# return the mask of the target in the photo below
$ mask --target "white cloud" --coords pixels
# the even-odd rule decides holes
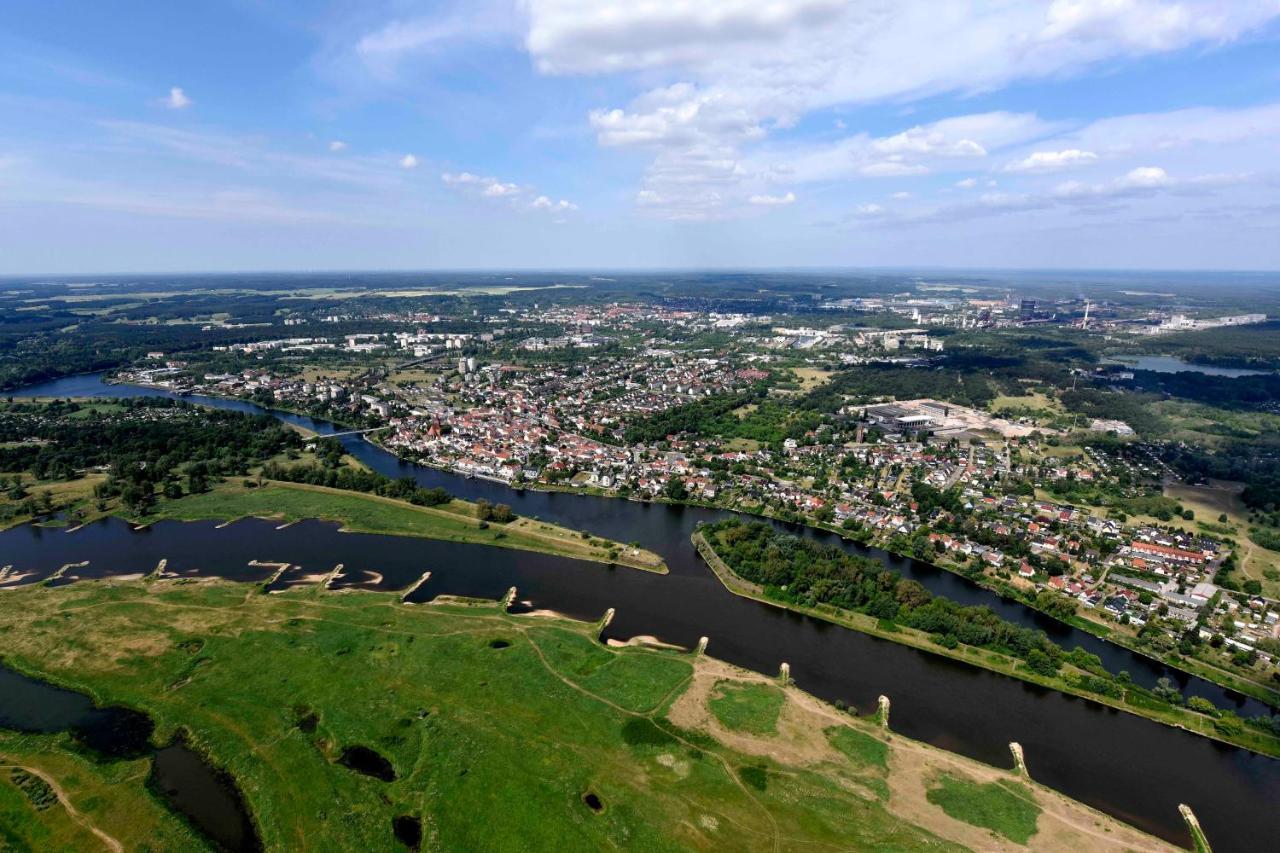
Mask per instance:
[[[419,164],[419,160],[414,154],[405,154],[398,162],[401,167],[405,169],[415,169]]]
[[[792,204],[797,200],[794,192],[789,191],[783,195],[756,194],[749,197],[749,203],[753,205],[764,206],[784,206]]]
[[[957,128],[916,128],[878,140],[873,148],[864,134],[778,162],[765,162],[757,149],[774,128],[788,126],[814,110],[955,92],[965,94],[998,88],[1012,82],[1070,75],[1098,64],[1201,45],[1215,45],[1240,36],[1280,14],[1276,0],[1030,0],[996,5],[925,0],[794,0],[780,3],[755,0],[522,0],[528,23],[525,45],[537,69],[548,74],[606,74],[639,70],[663,84],[623,105],[606,105],[591,112],[588,119],[603,146],[645,146],[656,152],[639,197],[648,208],[670,204],[676,217],[722,215],[761,191],[750,186],[782,168],[843,173],[844,177],[919,174],[941,168],[932,160],[980,159],[1003,144]],[[861,146],[864,156],[851,163],[842,155]],[[710,167],[701,186],[696,187],[699,163]],[[1102,151],[1100,147],[1076,145],[1082,151]]]
[[[870,177],[893,177],[928,174],[929,168],[920,164],[908,164],[896,161],[884,161],[865,165],[859,169],[860,174]]]
[[[366,30],[347,51],[326,59],[337,64],[335,72],[339,77],[364,71],[382,82],[393,82],[401,65],[419,58],[444,58],[481,45],[517,40],[517,28],[523,21],[522,16],[513,14],[510,0],[437,0],[433,14],[392,20],[373,30]],[[345,25],[363,27],[363,20]],[[347,32],[340,36],[345,40]]]
[[[972,188],[976,186],[978,182],[976,178],[971,177],[963,179],[956,182],[955,186],[959,188],[966,189]]]
[[[896,200],[904,200],[912,198],[912,193],[905,191],[899,191],[892,193],[890,197]]]
[[[346,149],[348,146],[346,142],[339,140],[334,140],[328,143],[328,148],[330,152],[340,152]]]
[[[516,184],[503,182],[496,178],[478,175],[466,171],[459,173],[442,173],[441,180],[449,186],[474,188],[480,194],[486,197],[495,198],[517,195],[521,190]]]
[[[577,210],[578,206],[573,202],[563,199],[555,200],[548,196],[540,194],[525,202],[534,191],[532,187],[523,187],[517,183],[503,181],[495,177],[480,175],[465,171],[459,173],[447,172],[441,174],[441,179],[446,185],[486,199],[505,200],[519,208],[557,213],[562,213]]]
[[[555,201],[544,195],[541,195],[534,199],[530,205],[533,209],[557,212],[563,212],[577,210],[577,205],[563,199]]]
[[[168,95],[164,100],[165,105],[171,109],[177,110],[181,110],[191,106],[193,102],[180,87],[171,87]]]
[[[495,181],[487,185],[483,190],[482,194],[487,197],[494,198],[498,198],[512,196],[518,194],[520,191],[519,187],[514,184]]]
[[[874,203],[864,203],[856,206],[851,214],[852,217],[862,219],[871,219],[878,218],[886,213],[885,208],[878,204]]]
[[[1008,163],[1003,169],[1007,172],[1038,173],[1057,171],[1073,167],[1091,164],[1098,159],[1094,152],[1072,148],[1059,151],[1037,151],[1020,160]]]
[[[1172,181],[1164,169],[1159,167],[1139,167],[1132,170],[1115,182],[1118,187],[1126,189],[1148,189],[1168,186]]]

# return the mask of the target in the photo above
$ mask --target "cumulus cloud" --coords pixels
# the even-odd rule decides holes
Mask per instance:
[[[1058,171],[1095,162],[1098,158],[1094,152],[1071,148],[1059,151],[1036,151],[1024,158],[1008,163],[1003,169],[1007,172],[1038,173]]]
[[[447,172],[441,174],[441,180],[447,185],[486,199],[505,200],[516,206],[534,210],[562,213],[577,210],[577,205],[565,199],[555,200],[546,195],[537,195],[530,200],[526,201],[533,191],[531,187],[524,187],[512,182],[507,182],[494,177],[464,171],[459,173]]]
[[[792,204],[797,200],[794,192],[789,191],[783,195],[758,194],[750,196],[749,201],[750,204],[760,206],[784,206]]]
[[[528,25],[525,46],[542,73],[594,75],[637,70],[667,82],[625,104],[609,104],[590,112],[589,120],[602,146],[647,146],[655,157],[638,200],[652,209],[670,203],[677,218],[749,201],[748,184],[758,178],[753,150],[774,130],[818,109],[915,98],[947,92],[970,93],[997,88],[1012,82],[1071,74],[1103,62],[1229,41],[1280,15],[1275,0],[1178,0],[1059,0],[1003,4],[995,12],[979,4],[941,4],[933,0],[793,0],[787,3],[752,0],[671,0],[662,3],[631,0],[523,0]],[[934,137],[922,127],[884,138],[857,163],[839,162],[843,142],[831,146],[827,168],[852,176],[921,174],[939,168],[925,159],[982,159],[994,146],[979,135],[945,131]],[[703,185],[694,189],[698,162],[712,167]],[[678,176],[681,186],[661,184],[657,175]],[[738,187],[724,183],[724,175],[738,173]]]
[[[533,200],[530,205],[534,210],[543,210],[557,212],[565,212],[579,209],[577,205],[563,199],[555,201],[544,195],[540,195]]]
[[[178,87],[171,87],[168,95],[164,100],[165,105],[170,109],[179,110],[185,109],[193,104],[192,99],[188,97],[182,88]]]
[[[976,186],[978,182],[976,178],[970,177],[959,180],[954,185],[959,188],[966,189],[972,188]]]
[[[419,160],[414,154],[405,154],[398,162],[401,167],[405,169],[415,169],[419,164]]]
[[[329,151],[337,153],[343,151],[348,147],[346,142],[339,140],[334,140],[329,142],[328,147]]]
[[[957,203],[928,207],[892,217],[892,224],[899,226],[913,226],[960,222],[1012,213],[1024,213],[1062,209],[1083,213],[1108,213],[1123,209],[1129,203],[1153,199],[1162,195],[1209,195],[1222,188],[1245,182],[1251,177],[1246,174],[1204,174],[1187,178],[1179,178],[1156,166],[1136,167],[1108,181],[1092,183],[1065,181],[1046,191],[1024,192],[984,192],[975,199]]]

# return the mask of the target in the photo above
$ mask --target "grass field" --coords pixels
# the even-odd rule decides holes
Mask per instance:
[[[24,851],[171,850],[199,850],[205,845],[186,823],[164,808],[143,785],[151,764],[149,760],[98,762],[81,753],[68,735],[41,735],[19,734],[0,730],[0,850]],[[56,787],[54,799],[42,808],[37,806],[14,781],[12,770],[18,767]],[[111,841],[121,846],[113,849]]]
[[[1005,780],[983,784],[948,774],[943,774],[928,792],[929,801],[941,807],[949,816],[976,826],[987,828],[1019,844],[1026,844],[1038,830],[1037,823],[1041,810],[1026,786],[1017,782]]]
[[[154,512],[140,521],[218,519],[231,519],[249,516],[275,517],[290,521],[316,517],[340,522],[347,529],[360,532],[415,536],[452,541],[488,544],[666,572],[666,567],[658,557],[650,552],[595,537],[588,538],[567,529],[532,519],[520,518],[510,523],[481,526],[472,503],[457,500],[443,507],[423,507],[379,496],[303,484],[268,481],[266,485],[250,488],[237,481],[228,481],[207,492],[160,503]]]
[[[829,382],[833,373],[831,371],[808,367],[798,367],[791,370],[800,382],[802,394],[811,391]]]
[[[1207,522],[1215,524],[1222,513],[1227,515],[1227,525],[1235,528],[1234,537],[1240,548],[1240,576],[1261,581],[1264,595],[1280,599],[1280,554],[1255,544],[1248,535],[1249,526],[1248,511],[1240,498],[1241,484],[1229,483],[1214,483],[1204,486],[1176,485],[1165,485],[1164,494],[1180,501],[1185,507],[1194,511],[1196,521],[1191,523],[1183,522],[1184,527]]]
[[[1011,774],[885,732],[787,686],[784,694],[777,735],[720,735],[707,704],[711,686],[729,680],[758,685],[766,680],[705,657],[660,650],[605,647],[592,639],[590,626],[559,619],[510,615],[493,606],[405,605],[378,593],[328,594],[310,587],[269,596],[225,581],[111,581],[13,590],[0,597],[0,652],[11,666],[152,714],[160,743],[183,729],[194,746],[236,778],[267,850],[394,850],[393,817],[421,817],[427,850],[927,850],[991,849],[987,836],[925,800],[924,781],[950,771],[986,781],[1013,780]],[[33,767],[67,790],[89,827],[118,838],[125,849],[200,850],[142,788],[143,763],[88,764],[56,737],[20,739],[0,735],[0,761]],[[1049,850],[1169,849],[1165,845],[1039,786],[1025,788],[1041,810],[1038,840]],[[10,834],[37,842],[75,831],[57,810],[24,808],[9,791],[0,795]],[[368,746],[391,763],[396,779],[384,782],[350,770],[335,761],[345,747]],[[832,728],[856,732],[855,758],[827,744]],[[885,796],[867,793],[867,779],[878,780]],[[868,770],[865,754],[888,757]]]
[[[777,722],[785,697],[781,689],[769,684],[737,684],[726,681],[717,684],[708,704],[719,723],[728,729],[759,734],[770,734],[777,732]]]

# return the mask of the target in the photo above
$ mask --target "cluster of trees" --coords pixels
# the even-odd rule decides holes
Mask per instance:
[[[1280,374],[1249,375],[1236,377],[1211,376],[1195,372],[1185,371],[1170,373],[1137,370],[1133,381],[1134,387],[1147,391],[1164,393],[1173,396],[1226,409],[1255,410],[1265,410],[1280,394]]]
[[[509,505],[505,504],[492,504],[484,499],[479,499],[475,505],[476,517],[483,522],[491,521],[501,524],[509,523],[516,517]]]
[[[410,477],[393,479],[372,471],[342,466],[337,464],[317,463],[286,465],[269,461],[262,469],[263,476],[268,479],[300,483],[374,494],[408,502],[422,506],[436,506],[448,503],[452,500],[452,494],[440,487],[426,488],[419,485]]]
[[[624,440],[630,444],[662,441],[669,435],[688,433],[704,435],[715,434],[712,422],[718,422],[738,408],[764,399],[766,395],[765,387],[757,387],[745,392],[716,394],[636,420],[629,424],[624,433]]]
[[[997,389],[984,373],[951,368],[912,368],[893,365],[872,364],[839,371],[824,385],[814,389],[798,401],[798,407],[812,411],[834,412],[844,405],[847,397],[866,400],[888,396],[898,399],[934,398],[947,400],[960,404],[981,408],[997,396]]]
[[[0,448],[0,470],[29,472],[39,479],[73,480],[89,469],[106,467],[110,477],[94,491],[99,501],[118,496],[131,511],[141,512],[152,504],[158,491],[170,498],[206,490],[213,480],[225,476],[246,474],[251,464],[301,446],[301,437],[269,416],[199,408],[182,401],[148,398],[116,402],[111,410],[101,411],[71,402],[12,405],[0,413],[0,442],[23,442]]]
[[[1159,400],[1158,396],[1147,394],[1138,394],[1081,387],[1077,389],[1062,391],[1060,402],[1067,411],[1091,419],[1117,419],[1125,422],[1144,438],[1159,436],[1168,432],[1169,424],[1151,409],[1151,404]]]
[[[1194,331],[1161,336],[1160,351],[1180,357],[1191,363],[1250,369],[1280,369],[1280,321],[1273,320],[1265,323],[1243,326],[1218,328],[1211,331]]]
[[[1032,671],[1049,677],[1055,674],[1068,654],[1039,631],[1025,628],[998,618],[988,607],[965,607],[944,598],[936,597],[916,581],[905,579],[876,561],[851,555],[838,548],[777,531],[767,524],[730,519],[702,528],[718,554],[733,571],[746,580],[763,586],[769,598],[809,607],[825,605],[856,611],[932,634],[941,644],[952,647],[961,644],[994,650],[1021,658]]]

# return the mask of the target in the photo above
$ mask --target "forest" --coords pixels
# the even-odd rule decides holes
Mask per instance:
[[[0,470],[11,472],[27,471],[39,480],[75,480],[92,469],[107,470],[109,479],[96,489],[99,500],[119,495],[130,510],[139,511],[150,505],[158,488],[168,497],[179,497],[185,492],[203,492],[216,477],[247,474],[249,465],[302,446],[302,437],[270,416],[201,408],[181,401],[158,398],[143,398],[96,405],[65,401],[42,403],[9,403],[0,410]]]
[[[317,443],[316,450],[320,463],[286,465],[270,461],[262,468],[264,478],[375,494],[424,506],[436,506],[449,503],[453,497],[441,487],[427,488],[421,487],[411,478],[393,479],[364,468],[347,467],[341,463],[345,451],[337,439],[323,439]]]
[[[1068,654],[1042,633],[1002,620],[987,607],[967,607],[933,595],[916,581],[905,579],[876,561],[848,554],[841,549],[777,531],[767,524],[730,519],[702,528],[718,554],[739,577],[763,587],[768,598],[807,607],[828,605],[857,612],[930,633],[942,645],[952,647],[959,644],[991,649],[1023,659],[1031,670],[1047,677],[1054,675]]]

